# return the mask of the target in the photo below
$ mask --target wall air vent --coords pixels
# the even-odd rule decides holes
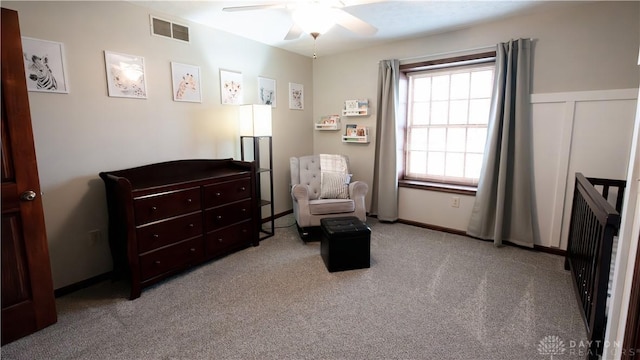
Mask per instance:
[[[152,16],[150,16],[151,24],[151,31],[152,35],[166,37],[185,42],[189,42],[189,26],[179,24]]]

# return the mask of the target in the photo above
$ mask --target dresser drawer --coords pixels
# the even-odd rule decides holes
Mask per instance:
[[[252,242],[252,221],[250,220],[207,234],[205,239],[206,253],[207,258],[215,257],[224,254],[227,250],[244,245],[246,245]]]
[[[252,204],[251,198],[246,200],[237,202],[207,210],[205,212],[205,227],[206,231],[212,231],[250,218],[252,214],[251,208]]]
[[[183,240],[197,236],[202,235],[202,212],[197,212],[192,214],[171,218],[167,220],[138,227],[136,232],[138,243],[138,252],[142,253]]]
[[[200,187],[196,187],[188,189],[163,193],[157,195],[134,199],[134,204],[136,224],[139,225],[161,219],[197,211],[201,208]]]
[[[193,265],[203,261],[204,251],[202,237],[181,242],[174,245],[168,246],[146,254],[139,257],[140,263],[140,269],[141,279],[145,280],[172,270],[183,268],[189,265]]]
[[[251,184],[249,177],[237,180],[224,182],[207,186],[204,187],[204,196],[205,208],[208,208],[243,199],[250,198],[251,196]]]

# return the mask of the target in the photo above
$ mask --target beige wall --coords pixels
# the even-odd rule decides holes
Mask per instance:
[[[149,35],[149,10],[126,2],[19,2],[3,1],[1,6],[19,11],[22,36],[65,43],[70,94],[29,93],[55,288],[59,288],[111,270],[111,261],[106,241],[107,215],[103,185],[97,176],[98,172],[175,159],[240,157],[235,107],[220,105],[219,68],[243,72],[246,103],[257,102],[257,76],[276,78],[278,106],[274,111],[274,136],[275,213],[290,210],[288,160],[290,156],[326,152],[349,154],[355,177],[372,183],[374,141],[367,145],[342,144],[339,133],[312,131],[312,122],[320,116],[339,112],[345,99],[366,98],[371,101],[372,115],[347,121],[372,127],[371,136],[375,138],[375,97],[378,61],[387,58],[409,58],[483,47],[517,37],[535,38],[533,93],[638,88],[639,71],[636,66],[640,4],[634,2],[561,4],[557,11],[515,18],[447,33],[365,49],[315,60],[267,46],[159,13],[153,15],[191,25],[192,43],[186,44]],[[462,197],[459,210],[449,208],[449,195],[413,190],[401,191],[401,217],[419,214],[412,220],[459,229],[465,228],[473,198]],[[107,97],[103,50],[144,56],[149,97],[144,100]],[[171,98],[170,61],[201,66],[203,100],[202,104],[173,102]],[[288,110],[287,89],[289,81],[305,85],[305,111]],[[88,232],[102,230],[105,239],[96,244],[91,242]]]
[[[29,93],[36,148],[55,288],[59,288],[112,270],[107,241],[107,217],[104,187],[98,176],[99,171],[112,170],[168,160],[191,158],[240,158],[236,116],[238,107],[220,104],[219,69],[240,71],[243,75],[245,103],[257,103],[257,76],[265,76],[277,80],[278,105],[273,114],[275,213],[291,210],[288,188],[288,156],[312,153],[311,113],[313,108],[311,59],[191,23],[191,44],[150,35],[149,10],[127,2],[2,2],[2,7],[18,10],[22,36],[65,43],[70,94]],[[107,92],[103,50],[143,56],[145,60],[148,94],[147,100],[108,97]],[[173,102],[170,66],[172,61],[201,66],[203,103]],[[307,98],[304,111],[288,110],[287,95],[289,81],[305,85]],[[96,229],[102,231],[103,240],[92,244],[88,233]],[[154,15],[181,23],[188,23],[165,14]]]
[[[446,33],[408,40],[331,56],[320,57],[313,63],[314,81],[314,119],[340,111],[344,99],[367,98],[372,104],[372,114],[365,118],[343,118],[343,124],[352,123],[371,127],[372,142],[367,145],[342,144],[338,133],[315,131],[314,153],[339,152],[350,156],[356,178],[372,183],[375,142],[377,72],[379,59],[415,59],[460,54],[469,49],[484,49],[493,44],[521,37],[534,39],[532,93],[537,94],[568,92],[601,91],[639,88],[640,72],[636,64],[640,32],[640,2],[558,2],[554,10],[516,17]],[[404,188],[400,191],[400,218],[465,231],[475,198],[462,195],[459,208],[450,208],[451,195]],[[544,146],[534,150],[534,156],[539,158],[550,151]],[[562,148],[552,149],[550,153],[559,153],[572,143],[562,142]],[[551,126],[541,130],[551,132],[561,131],[561,127]],[[544,239],[543,244],[554,245],[560,239]],[[634,121],[632,117],[625,120],[625,129]],[[554,189],[540,188],[537,192],[554,191]],[[627,115],[629,103],[620,112]],[[562,106],[559,113],[561,118],[566,109]],[[626,170],[626,158],[620,160]],[[548,168],[555,166],[550,164],[542,167]],[[558,175],[553,173],[553,182]],[[626,142],[623,147],[628,150]]]

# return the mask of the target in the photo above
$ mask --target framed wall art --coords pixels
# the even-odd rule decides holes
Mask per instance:
[[[200,67],[192,65],[171,62],[173,93],[173,101],[194,102],[202,103],[200,72]]]
[[[303,84],[289,83],[289,109],[300,110],[304,110],[304,103]]]
[[[242,73],[233,71],[223,70],[221,68],[220,73],[221,99],[221,103],[227,105],[238,105],[243,103],[243,94]]]
[[[107,79],[108,95],[112,97],[120,97],[146,99],[147,95],[145,70],[143,57],[139,56],[117,53],[115,52],[105,51],[105,63]]]
[[[258,77],[259,104],[271,105],[272,108],[276,108],[276,80],[262,77]]]
[[[64,46],[62,43],[36,39],[22,36],[23,55],[27,85],[28,91],[46,92],[55,93],[68,93],[69,91],[66,68],[65,69]]]

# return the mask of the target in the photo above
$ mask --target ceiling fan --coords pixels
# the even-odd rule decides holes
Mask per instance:
[[[326,32],[335,24],[339,25],[356,34],[364,36],[369,36],[373,35],[377,32],[377,28],[357,17],[352,15],[343,9],[350,6],[359,5],[369,3],[378,2],[381,0],[363,0],[349,1],[348,4],[340,0],[299,0],[297,1],[286,1],[269,4],[249,5],[245,6],[225,7],[221,10],[230,12],[275,9],[284,9],[291,13],[293,22],[291,27],[284,39],[289,40],[297,39],[304,33],[309,33],[315,40],[320,35]]]

